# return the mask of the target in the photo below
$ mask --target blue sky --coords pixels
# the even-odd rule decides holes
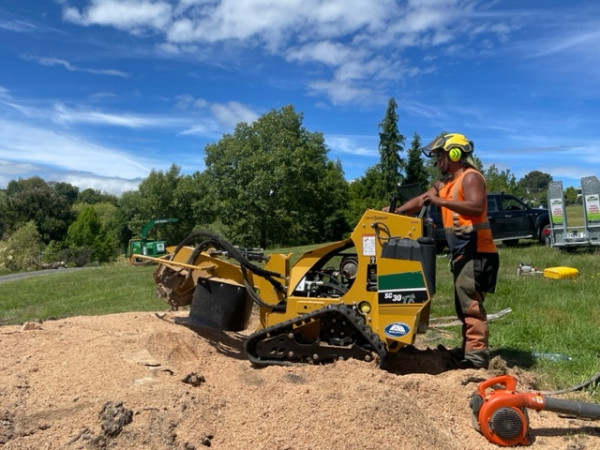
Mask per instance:
[[[0,189],[11,180],[35,176],[117,194],[132,189],[153,170],[165,171],[175,162],[184,174],[204,170],[204,148],[243,121],[249,123],[263,114],[290,104],[305,118],[303,124],[310,132],[323,132],[331,160],[340,160],[348,181],[378,162],[378,127],[391,97],[398,103],[399,129],[409,144],[416,132],[425,144],[442,130],[465,133],[475,144],[475,152],[486,168],[493,164],[520,177],[535,169],[549,174],[564,185],[578,187],[580,177],[600,174],[600,1],[355,0],[5,0],[0,5]]]

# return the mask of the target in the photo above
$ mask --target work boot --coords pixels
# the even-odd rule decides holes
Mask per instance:
[[[464,358],[458,363],[458,368],[463,369],[480,369],[482,368],[487,369],[489,364],[489,353],[488,349],[483,351],[469,351],[465,352]]]

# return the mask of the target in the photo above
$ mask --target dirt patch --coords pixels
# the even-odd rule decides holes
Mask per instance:
[[[498,448],[473,429],[468,401],[479,381],[507,372],[517,376],[519,390],[535,389],[536,380],[528,373],[508,368],[502,360],[494,359],[489,370],[452,370],[446,352],[418,344],[394,355],[385,371],[374,362],[342,361],[324,365],[255,368],[246,360],[241,346],[246,333],[228,333],[208,330],[198,333],[172,322],[177,313],[131,313],[91,317],[78,317],[40,323],[35,326],[0,326],[0,447],[7,449],[229,449],[487,449]],[[600,448],[600,429],[597,422],[561,417],[554,412],[528,412],[535,441],[531,448],[580,450]]]

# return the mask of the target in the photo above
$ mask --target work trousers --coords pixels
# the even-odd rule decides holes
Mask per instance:
[[[474,259],[461,255],[457,260],[453,261],[451,267],[454,280],[454,293],[456,313],[462,324],[463,349],[466,359],[476,359],[482,356],[485,357],[489,354],[488,344],[489,332],[486,312],[483,304],[484,300],[484,293],[477,288],[474,266]]]

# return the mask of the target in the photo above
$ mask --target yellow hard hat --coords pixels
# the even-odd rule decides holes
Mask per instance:
[[[460,161],[461,159],[470,165],[477,167],[472,157],[474,146],[473,142],[467,139],[463,134],[453,133],[449,133],[438,137],[422,149],[423,154],[428,157],[433,157],[438,151],[446,151],[451,161],[456,162]]]

